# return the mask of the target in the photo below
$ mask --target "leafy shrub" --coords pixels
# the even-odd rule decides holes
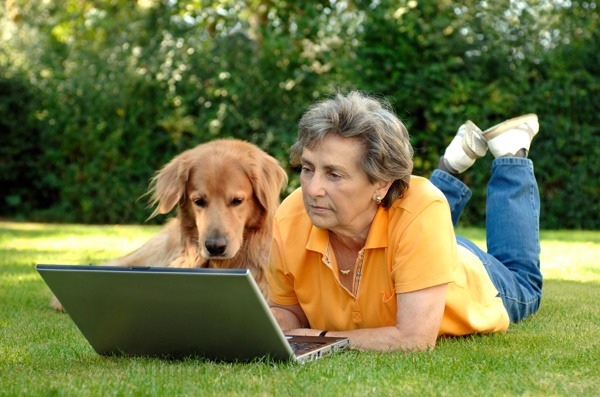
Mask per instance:
[[[600,228],[599,140],[600,97],[597,10],[580,4],[532,5],[527,8],[490,2],[343,1],[255,2],[159,2],[149,1],[78,2],[64,8],[51,2],[14,1],[6,10],[0,8],[0,34],[7,38],[0,55],[0,127],[2,131],[0,170],[2,216],[59,222],[116,223],[144,222],[150,212],[138,198],[145,193],[152,174],[179,152],[214,138],[231,137],[253,141],[280,161],[292,176],[284,196],[298,186],[298,178],[287,162],[288,150],[295,138],[297,120],[312,102],[326,97],[337,89],[359,89],[386,97],[409,128],[415,152],[415,174],[429,176],[457,128],[469,118],[483,129],[520,114],[534,112],[540,116],[541,131],[531,146],[542,197],[542,228]],[[491,159],[489,154],[461,178],[473,188],[473,198],[462,219],[463,224],[484,225],[486,187]]]

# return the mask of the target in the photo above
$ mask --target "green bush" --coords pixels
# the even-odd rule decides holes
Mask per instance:
[[[469,118],[484,129],[515,115],[532,112],[539,114],[541,129],[533,144],[530,157],[534,160],[542,197],[542,228],[600,228],[599,165],[600,86],[597,11],[588,4],[519,7],[497,3],[392,1],[230,2],[156,2],[152,1],[74,2],[68,7],[17,0],[0,11],[0,36],[6,38],[0,51],[0,127],[2,131],[0,150],[0,216],[58,222],[115,223],[143,223],[149,214],[142,197],[154,172],[181,151],[214,138],[231,137],[252,141],[277,158],[290,172],[290,184],[284,196],[298,186],[298,178],[287,162],[288,150],[295,138],[297,120],[310,104],[333,93],[337,89],[359,89],[386,97],[409,128],[415,150],[415,174],[429,176],[459,125]],[[484,225],[486,185],[491,159],[489,154],[462,177],[473,189],[474,197],[462,219],[465,225]]]
[[[460,125],[469,118],[484,130],[508,118],[527,113],[538,113],[541,131],[535,138],[530,155],[534,162],[541,195],[541,227],[597,229],[600,225],[600,202],[594,198],[600,195],[599,169],[600,73],[599,36],[596,12],[585,14],[585,8],[574,5],[574,16],[579,21],[580,30],[570,41],[551,51],[543,50],[541,38],[537,44],[532,27],[542,21],[523,13],[518,27],[493,15],[503,14],[482,13],[480,6],[460,7],[462,18],[456,16],[457,5],[443,2],[413,2],[414,9],[401,15],[402,21],[390,17],[398,6],[393,2],[382,2],[381,6],[368,13],[362,47],[357,50],[357,59],[364,60],[353,87],[383,93],[391,100],[409,128],[415,148],[415,173],[428,177],[436,166],[438,159]],[[473,189],[473,197],[462,218],[462,224],[484,226],[486,183],[489,178],[492,156],[487,156],[461,177]],[[490,25],[503,23],[511,29],[511,40],[503,40],[502,33],[490,29]],[[475,41],[460,31],[466,26],[474,31]]]
[[[0,216],[7,216],[25,219],[36,219],[33,215],[37,209],[51,207],[56,201],[56,193],[44,183],[44,170],[46,166],[42,145],[40,145],[40,125],[35,116],[39,106],[39,92],[22,78],[6,78],[0,74],[0,131],[2,131],[2,144],[0,144],[0,185],[2,189],[0,203]]]

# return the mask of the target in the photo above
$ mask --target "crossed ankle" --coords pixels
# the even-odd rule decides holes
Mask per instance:
[[[514,155],[511,153],[506,154],[498,158],[514,157],[517,158],[527,158],[528,156],[528,150],[524,149],[526,148],[521,148],[521,149],[517,151]]]
[[[528,154],[528,151],[526,149],[522,148],[517,153],[516,152],[514,157],[527,158]]]
[[[444,156],[441,156],[438,162],[437,169],[456,177],[460,174],[450,166],[445,159]]]

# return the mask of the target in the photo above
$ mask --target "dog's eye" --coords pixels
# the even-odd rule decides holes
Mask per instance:
[[[234,198],[231,203],[232,206],[237,206],[241,204],[242,204],[243,200],[242,198]]]
[[[194,200],[194,204],[199,207],[205,207],[206,205],[206,203],[204,199],[203,198],[199,198]]]

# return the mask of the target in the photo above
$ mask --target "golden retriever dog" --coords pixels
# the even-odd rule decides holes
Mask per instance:
[[[267,296],[267,280],[266,271],[272,235],[272,221],[279,202],[279,193],[287,182],[287,176],[276,160],[254,145],[247,142],[230,139],[221,139],[202,144],[180,154],[161,169],[151,181],[149,193],[151,205],[156,207],[150,218],[160,214],[166,214],[178,206],[178,216],[168,222],[165,228],[138,249],[102,265],[125,266],[231,268],[248,268],[265,296]],[[54,296],[51,306],[58,310],[64,310]]]

